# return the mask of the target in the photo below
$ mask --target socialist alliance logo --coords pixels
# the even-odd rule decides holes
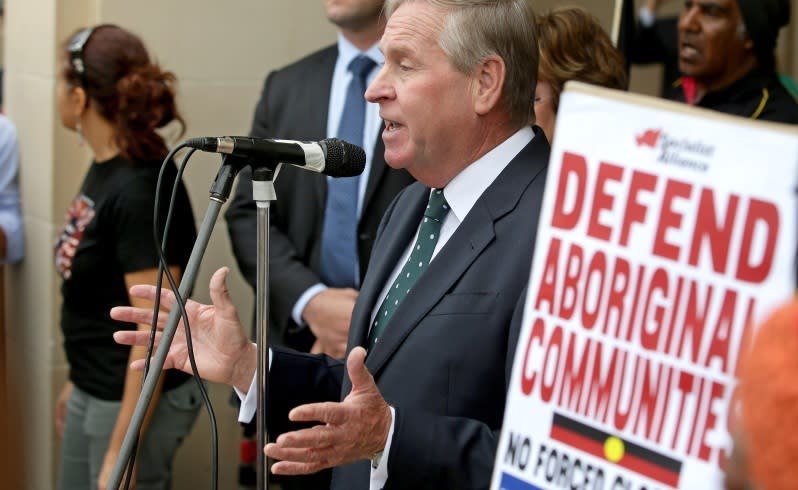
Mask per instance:
[[[705,172],[709,169],[709,162],[715,154],[715,147],[696,139],[691,139],[684,137],[673,137],[661,129],[648,128],[635,136],[635,142],[638,148],[650,148],[658,151],[656,161],[663,164],[680,166],[687,169]]]

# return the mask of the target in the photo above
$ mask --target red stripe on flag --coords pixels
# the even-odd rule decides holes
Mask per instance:
[[[647,477],[665,484],[671,487],[678,487],[679,475],[678,474],[630,454],[626,452],[621,460],[615,464]],[[575,448],[606,461],[610,462],[606,457],[604,451],[604,444],[575,432],[556,425],[552,425],[550,437],[555,440]]]
[[[617,464],[621,466],[660,482],[674,488],[678,486],[679,478],[679,474],[673,472],[630,454],[627,453]]]
[[[594,440],[556,425],[552,425],[550,436],[555,440],[576,448],[595,456],[606,460],[604,453],[603,443]]]

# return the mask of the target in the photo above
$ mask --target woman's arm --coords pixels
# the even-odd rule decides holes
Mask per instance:
[[[105,456],[98,483],[98,490],[105,490],[113,468],[119,453],[141,391],[143,376],[142,372],[128,369],[126,374],[121,405]],[[125,274],[125,281],[128,289],[135,284],[148,284],[155,285],[157,280],[157,269],[149,269]],[[163,383],[163,375],[161,375],[151,400],[141,428],[140,434],[145,434],[158,403]],[[147,346],[132,346],[130,353],[130,362],[140,359],[144,359],[147,354]],[[130,297],[131,306],[152,309],[154,303],[140,298]],[[170,269],[177,283],[181,282],[181,274],[177,266],[171,266]],[[150,331],[151,327],[149,324],[138,324],[138,331]],[[164,287],[168,289],[168,284],[164,280]]]

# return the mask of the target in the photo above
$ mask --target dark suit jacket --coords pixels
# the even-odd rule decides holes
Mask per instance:
[[[270,253],[270,341],[307,352],[314,338],[307,328],[299,330],[291,319],[291,310],[302,293],[319,281],[319,257],[326,196],[327,183],[324,175],[285,165],[275,181],[277,200],[271,204]],[[321,140],[326,137],[330,89],[338,49],[334,44],[268,75],[255,114],[251,132],[252,136],[309,141]],[[379,222],[387,206],[399,191],[414,180],[407,172],[390,169],[385,162],[383,140],[378,136],[358,227],[358,248],[361,274],[365,273]],[[252,197],[251,171],[247,168],[239,174],[235,195],[225,215],[235,257],[245,278],[254,290],[256,282],[256,210]]]
[[[378,343],[368,354],[366,364],[387,402],[396,408],[395,430],[388,462],[389,478],[385,489],[483,489],[489,486],[498,433],[503,419],[506,392],[523,309],[522,292],[528,280],[546,174],[549,146],[541,131],[536,128],[536,138],[518,155],[483,194],[395,312]],[[372,260],[353,313],[348,346],[366,345],[371,312],[380,300],[380,292],[418,227],[430,190],[419,183],[408,187],[387,210],[376,241]],[[341,383],[342,366],[321,357],[278,351],[274,353],[270,378],[270,427],[278,433],[287,429],[287,412],[294,405],[308,401],[307,397],[333,399],[347,395],[352,385],[345,375]],[[343,490],[368,489],[370,465],[367,460],[334,469],[332,488]]]

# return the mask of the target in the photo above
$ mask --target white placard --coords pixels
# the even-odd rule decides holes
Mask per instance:
[[[525,309],[492,482],[492,490],[552,489],[615,490],[722,488],[722,464],[731,447],[727,417],[734,391],[739,355],[752,325],[792,295],[795,277],[798,164],[798,130],[721,115],[652,99],[570,83],[561,100]]]

